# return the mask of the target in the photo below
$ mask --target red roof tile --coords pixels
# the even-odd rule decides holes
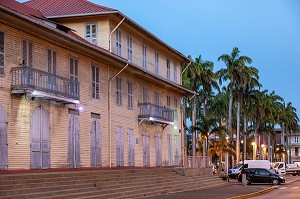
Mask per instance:
[[[0,0],[0,4],[6,7],[11,9],[28,16],[36,16],[34,17],[44,18],[44,17],[41,12],[37,10],[22,4],[14,0]]]
[[[66,16],[71,15],[69,16],[80,15],[84,15],[98,13],[107,13],[117,11],[117,10],[106,7],[92,3],[87,0],[30,0],[26,2],[24,2],[24,4],[33,8],[41,11],[45,17]]]

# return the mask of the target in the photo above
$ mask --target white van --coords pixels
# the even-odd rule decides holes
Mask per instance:
[[[298,175],[296,174],[300,175],[300,168],[298,164],[297,163],[291,164],[287,164],[284,162],[276,162],[273,169],[275,173],[282,174],[291,173],[293,175]]]
[[[230,168],[228,173],[229,177],[233,178],[237,178],[239,173],[240,173],[243,168],[260,168],[271,169],[271,165],[270,161],[266,160],[244,160],[244,166],[242,161],[240,162],[232,168],[231,169]]]

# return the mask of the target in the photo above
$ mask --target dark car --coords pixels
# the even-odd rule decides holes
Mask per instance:
[[[242,174],[246,174],[246,178],[245,182],[246,184],[257,183],[272,183],[273,185],[277,185],[285,182],[285,178],[282,175],[274,173],[274,172],[268,169],[258,168],[244,168],[238,176],[238,181],[241,182],[242,182]]]

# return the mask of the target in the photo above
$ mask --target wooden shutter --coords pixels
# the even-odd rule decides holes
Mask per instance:
[[[8,158],[8,149],[7,132],[7,121],[6,112],[3,106],[1,104],[0,106],[0,170],[7,170]]]
[[[80,166],[80,131],[79,124],[78,120],[76,116],[71,116],[69,121],[68,134],[69,134],[68,139],[68,158],[69,166],[72,168],[76,168]]]
[[[123,135],[123,131],[122,127],[117,127],[116,138],[116,162],[117,166],[124,166],[124,148]]]
[[[175,166],[179,166],[179,157],[180,159],[179,154],[180,156],[179,149],[179,136],[177,135],[176,134],[174,139],[175,145]]]
[[[96,120],[95,119],[92,123],[91,130],[91,158],[91,166],[93,167],[97,167],[101,166],[101,144],[100,127],[99,122]]]
[[[129,129],[128,132],[128,166],[134,166],[135,164],[135,156],[134,152],[135,154],[134,145],[134,133],[133,129]]]
[[[167,139],[168,153],[168,162],[169,166],[172,166],[173,165],[172,156],[172,138],[170,134],[167,134]]]

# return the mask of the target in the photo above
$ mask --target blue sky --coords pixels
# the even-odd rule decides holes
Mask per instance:
[[[118,10],[148,30],[171,46],[187,56],[190,55],[194,58],[201,54],[203,59],[215,62],[215,71],[225,66],[222,62],[218,62],[217,59],[221,54],[229,54],[233,47],[237,47],[241,50],[241,55],[247,55],[253,59],[253,66],[259,70],[260,78],[263,88],[270,91],[275,90],[276,93],[284,98],[286,102],[292,102],[293,106],[297,109],[298,116],[300,116],[300,91],[297,90],[300,85],[300,68],[299,64],[300,54],[300,0],[187,0],[90,0],[94,3],[113,8]]]
[[[298,91],[300,84],[300,67],[299,63],[300,55],[300,1],[296,0],[195,0],[153,0],[149,1],[143,0],[92,0],[92,2],[117,9],[163,40],[165,42],[186,55],[190,55],[194,58],[201,54],[203,59],[215,62],[215,70],[225,67],[223,63],[216,60],[221,54],[229,54],[233,47],[237,47],[241,50],[241,55],[247,55],[253,59],[253,66],[259,70],[260,78],[263,88],[270,91],[275,90],[276,93],[284,98],[286,102],[292,102],[293,106],[297,109],[297,113],[300,117],[300,90]]]

